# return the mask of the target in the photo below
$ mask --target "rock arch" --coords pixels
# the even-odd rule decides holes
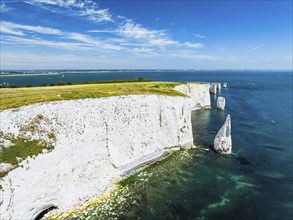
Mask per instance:
[[[48,213],[53,210],[58,209],[58,207],[53,205],[48,205],[39,210],[35,217],[32,219],[36,220],[40,220]]]

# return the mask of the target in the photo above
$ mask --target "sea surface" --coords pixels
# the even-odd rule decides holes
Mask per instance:
[[[274,219],[278,220],[293,219],[293,178],[292,171],[293,167],[292,112],[292,72],[271,71],[267,72],[255,71],[204,71],[188,72],[184,71],[162,72],[119,72],[80,71],[54,75],[1,76],[1,83],[6,82],[10,84],[21,85],[31,84],[38,85],[44,82],[49,84],[61,81],[66,82],[78,82],[100,80],[135,78],[141,77],[163,81],[180,81],[228,82],[228,89],[222,89],[219,94],[211,97],[213,110],[200,110],[192,112],[192,120],[194,143],[199,149],[187,151],[188,159],[182,161],[182,152],[175,153],[166,163],[171,163],[164,169],[164,164],[158,163],[149,168],[152,175],[147,185],[138,192],[142,195],[136,205],[123,211],[124,213],[117,219],[197,219],[201,220],[218,219],[261,219],[265,220]],[[233,155],[219,155],[213,152],[210,148],[216,133],[222,125],[227,114],[231,114],[232,124]],[[215,107],[215,101],[218,95],[226,97],[226,111],[218,111]],[[178,161],[178,166],[170,166]]]

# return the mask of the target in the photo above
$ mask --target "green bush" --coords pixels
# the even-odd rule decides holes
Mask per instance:
[[[62,82],[58,82],[57,85],[60,86],[66,85]]]

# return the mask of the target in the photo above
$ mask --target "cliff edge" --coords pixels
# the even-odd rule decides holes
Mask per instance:
[[[162,153],[165,149],[175,146],[183,148],[193,146],[193,141],[191,123],[191,111],[203,107],[210,107],[209,84],[181,84],[174,89],[187,95],[187,97],[156,95],[140,95],[116,96],[104,98],[61,101],[36,104],[15,109],[4,110],[0,112],[1,122],[1,133],[19,135],[21,127],[28,125],[37,117],[41,118],[38,125],[42,132],[28,135],[32,139],[43,136],[43,131],[54,132],[54,149],[50,151],[45,151],[35,157],[30,157],[20,163],[18,167],[10,171],[7,175],[0,179],[1,189],[0,203],[1,207],[1,219],[34,219],[45,210],[51,208],[67,209],[96,195],[104,192],[114,179],[137,164]]]

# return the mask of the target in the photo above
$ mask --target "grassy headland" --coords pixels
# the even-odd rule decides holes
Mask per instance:
[[[20,107],[20,106],[43,102],[63,100],[73,100],[87,98],[96,98],[112,96],[128,95],[141,94],[154,94],[174,96],[185,96],[181,93],[173,90],[175,86],[182,83],[170,82],[159,82],[123,81],[109,82],[96,82],[93,84],[70,85],[47,87],[14,88],[0,88],[0,110]]]

